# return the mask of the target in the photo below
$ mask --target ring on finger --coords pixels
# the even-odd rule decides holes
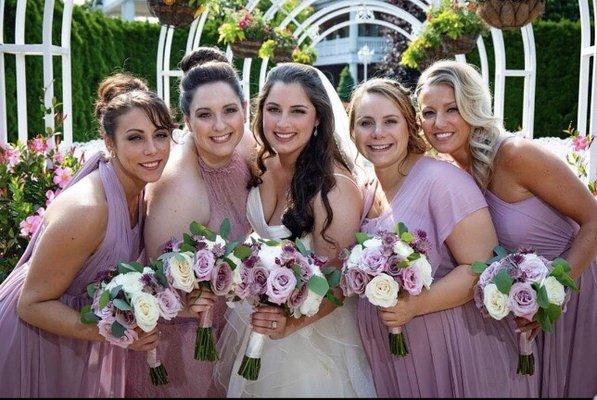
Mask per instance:
[[[275,320],[271,322],[271,328],[273,329],[277,329],[277,320],[276,322]]]

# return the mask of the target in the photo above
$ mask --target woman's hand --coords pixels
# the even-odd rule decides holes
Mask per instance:
[[[194,313],[200,313],[208,311],[213,307],[216,301],[217,297],[209,288],[201,287],[192,291],[187,297],[187,303],[190,310]]]
[[[159,332],[157,327],[150,332],[144,332],[138,327],[134,329],[138,334],[138,339],[128,346],[129,349],[136,351],[146,352],[157,348],[161,332]]]
[[[540,324],[536,321],[529,321],[525,318],[519,317],[515,317],[514,320],[517,326],[516,333],[522,333],[531,332],[529,337],[529,341],[532,341],[538,334],[540,330]]]
[[[389,328],[402,326],[409,322],[410,320],[419,315],[419,305],[417,296],[404,295],[406,296],[399,296],[397,304],[395,306],[386,308],[380,307],[378,309],[378,314],[383,324]]]
[[[252,330],[256,332],[264,334],[268,336],[272,339],[280,339],[286,336],[287,316],[282,307],[260,305],[252,315]]]

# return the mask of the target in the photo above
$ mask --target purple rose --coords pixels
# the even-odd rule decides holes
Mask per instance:
[[[483,317],[489,319],[490,315],[485,307],[484,302],[484,293],[483,289],[480,285],[476,284],[474,288],[474,300],[475,304],[479,310],[480,310]]]
[[[301,256],[301,257],[296,260],[296,264],[300,269],[300,277],[302,282],[308,282],[309,280],[313,275],[313,271],[311,266],[305,258]]]
[[[388,260],[383,254],[381,248],[377,247],[373,247],[369,248],[365,248],[362,253],[361,258],[361,267],[366,273],[371,275],[376,276],[383,272],[386,268]]]
[[[522,278],[524,282],[531,283],[538,283],[542,282],[544,278],[548,275],[549,271],[545,263],[535,254],[525,254],[523,261],[519,263],[519,268],[522,273]]]
[[[295,289],[292,293],[288,301],[288,305],[291,309],[294,308],[298,308],[303,304],[307,297],[308,292],[306,283],[299,288]]]
[[[345,296],[349,296],[354,293],[362,297],[364,295],[366,287],[370,280],[370,278],[368,274],[358,268],[351,268],[346,271],[343,275],[343,282],[342,289]]]
[[[99,321],[98,324],[99,333],[110,343],[119,347],[126,348],[136,340],[138,339],[138,335],[136,331],[132,329],[126,329],[123,335],[119,338],[115,337],[112,333],[112,324],[116,321],[113,319],[107,318]]]
[[[182,308],[182,305],[179,296],[172,289],[166,289],[156,294],[156,298],[158,303],[160,314],[164,319],[169,320],[175,317]]]
[[[216,265],[212,271],[211,284],[211,288],[214,294],[221,296],[227,295],[230,292],[232,285],[233,272],[232,269],[228,263],[221,261],[216,264]]]
[[[251,270],[243,265],[236,267],[240,269],[239,273],[241,278],[241,282],[236,285],[235,290],[235,295],[242,299],[248,298],[251,294],[250,280]]]
[[[250,291],[251,295],[261,295],[266,293],[267,289],[267,285],[268,277],[270,273],[266,267],[260,266],[256,266],[250,269],[249,281]]]
[[[267,281],[267,289],[266,293],[270,302],[279,305],[284,304],[294,289],[297,283],[297,280],[292,270],[285,268],[276,268],[271,271]]]
[[[200,250],[196,253],[193,268],[195,275],[199,282],[208,281],[211,279],[211,275],[215,262],[214,256],[212,252],[204,249],[205,250]]]
[[[527,283],[518,282],[513,284],[510,290],[508,301],[508,306],[516,316],[522,317],[532,322],[534,314],[539,310],[539,306],[536,300],[536,294],[534,289]]]
[[[395,278],[399,276],[401,273],[403,268],[398,267],[398,264],[402,261],[401,258],[395,255],[393,255],[388,258],[388,262],[386,266],[386,270],[385,272],[389,275]]]
[[[117,322],[118,322],[123,326],[128,329],[132,329],[136,326],[136,322],[134,314],[135,313],[131,310],[127,311],[123,311],[116,308],[114,308],[114,316]]]
[[[423,285],[423,280],[418,269],[410,267],[402,269],[400,276],[403,288],[411,295],[417,295],[421,292]]]
[[[507,262],[504,260],[499,260],[501,261],[496,261],[489,265],[481,274],[478,281],[478,285],[481,286],[481,289],[485,288],[486,285],[492,282],[494,278],[502,269],[506,268],[505,263]]]

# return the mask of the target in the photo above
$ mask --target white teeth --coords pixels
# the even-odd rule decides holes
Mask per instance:
[[[221,143],[225,142],[230,138],[231,134],[229,134],[231,133],[219,136],[215,136],[211,137],[212,140],[217,143]]]
[[[385,150],[391,147],[391,144],[386,144],[388,145],[370,145],[370,146],[373,150],[377,150],[382,151],[380,150]]]
[[[145,163],[141,163],[142,166],[146,168],[151,169],[155,168],[159,165],[159,161],[153,161],[155,162]]]
[[[295,135],[293,134],[295,133],[283,133],[275,132],[275,135],[283,139],[288,139]]]
[[[439,139],[444,139],[449,137],[452,136],[453,133],[449,132],[445,132],[447,133],[436,133],[435,136]]]

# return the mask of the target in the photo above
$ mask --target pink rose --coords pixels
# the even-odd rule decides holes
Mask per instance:
[[[502,260],[494,262],[487,267],[481,274],[478,281],[478,285],[483,289],[486,285],[492,282],[494,278],[502,269],[506,268],[506,260],[502,258]]]
[[[524,282],[533,283],[535,282],[538,283],[542,282],[544,278],[548,275],[549,271],[544,261],[543,261],[535,254],[525,254],[522,261],[518,265],[518,269],[522,272],[521,277]]]
[[[306,299],[308,294],[307,285],[305,284],[301,286],[301,287],[294,290],[293,291],[288,301],[288,306],[291,308],[298,308],[303,304]]]
[[[235,286],[235,293],[239,298],[244,299],[248,298],[251,294],[251,288],[249,280],[251,274],[251,270],[243,265],[236,268],[241,268],[239,272],[241,278],[241,282]]]
[[[530,321],[532,321],[535,314],[538,310],[539,306],[536,300],[536,292],[529,284],[518,282],[513,284],[509,292],[508,305],[509,307],[516,316],[522,317]]]
[[[383,255],[382,248],[378,247],[370,247],[363,250],[361,257],[361,267],[367,274],[371,275],[376,276],[385,271],[388,262],[387,258]]]
[[[195,258],[195,262],[193,268],[195,275],[199,282],[208,281],[212,278],[211,277],[212,271],[215,264],[215,259],[213,253],[209,250],[204,249],[196,252]]]
[[[250,273],[249,278],[250,291],[251,295],[258,295],[265,294],[267,291],[268,278],[270,273],[266,267],[260,266],[256,266],[250,269],[249,268]]]
[[[219,261],[215,266],[212,271],[211,284],[211,288],[214,294],[221,296],[227,295],[230,291],[232,287],[232,283],[233,273],[232,269],[227,262]]]
[[[181,302],[176,292],[170,289],[166,289],[156,294],[156,296],[158,303],[160,314],[164,319],[169,320],[175,317],[182,308]]]
[[[63,188],[69,183],[72,178],[72,170],[68,167],[59,167],[54,171],[54,175],[53,182],[61,188]]]
[[[423,280],[418,269],[410,267],[402,269],[400,276],[403,288],[411,295],[417,295],[421,292],[423,285]]]
[[[284,304],[294,289],[297,283],[297,280],[292,270],[280,267],[282,268],[275,268],[270,274],[267,280],[267,289],[266,293],[270,302],[279,305]]]
[[[111,328],[115,320],[108,318],[107,319],[103,319],[98,322],[98,326],[100,335],[104,336],[108,342],[119,347],[126,348],[138,339],[138,335],[136,331],[132,329],[126,329],[123,335],[119,338],[113,336]]]
[[[349,296],[353,294],[356,294],[362,297],[364,295],[366,287],[370,280],[370,276],[366,273],[358,268],[349,268],[343,275],[341,281],[341,288],[345,296]]]

